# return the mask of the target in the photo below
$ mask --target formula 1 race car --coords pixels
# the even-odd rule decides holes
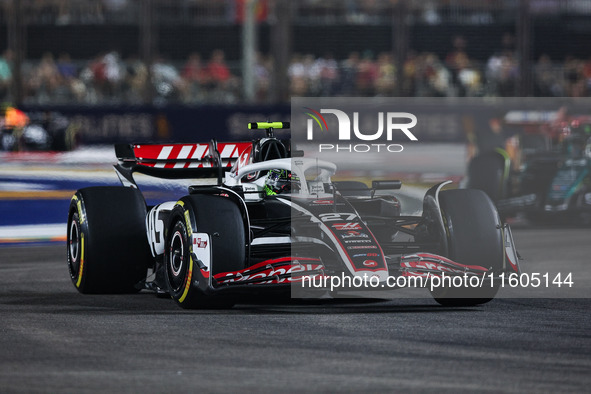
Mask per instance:
[[[75,149],[77,142],[77,135],[79,128],[77,124],[72,122],[66,117],[58,112],[44,111],[31,112],[27,114],[21,110],[11,107],[1,108],[2,115],[0,118],[0,151],[6,151],[10,152],[21,151],[69,151]]]
[[[441,190],[448,181],[434,186],[424,195],[422,215],[402,216],[400,200],[387,191],[401,188],[400,181],[373,181],[371,187],[359,181],[332,181],[336,164],[303,156],[303,152],[291,151],[290,144],[274,137],[274,129],[288,128],[288,123],[275,122],[250,123],[249,128],[266,130],[266,136],[252,142],[192,144],[116,145],[116,153],[119,161],[115,168],[123,187],[92,187],[78,190],[72,198],[69,210],[67,236],[67,261],[72,282],[81,293],[129,293],[146,289],[171,297],[183,308],[229,307],[248,294],[288,294],[308,278],[324,279],[324,283],[313,290],[327,296],[338,296],[338,291],[328,288],[326,278],[359,278],[383,288],[390,278],[423,278],[430,283],[445,276],[477,280],[455,285],[429,286],[433,297],[443,305],[477,305],[493,299],[498,289],[497,274],[519,273],[518,259],[509,226],[502,223],[492,201],[480,190]],[[188,193],[179,199],[148,206],[134,179],[134,172],[169,179],[214,178],[217,184],[188,186]]]
[[[556,219],[570,222],[591,223],[591,116],[566,116],[548,121],[524,121],[518,116],[519,112],[515,111],[517,115],[509,113],[507,117],[512,121],[512,125],[521,127],[525,130],[519,136],[518,152],[512,154],[506,149],[498,148],[493,151],[485,152],[473,158],[469,164],[467,187],[485,191],[495,203],[500,214],[504,217],[511,217],[523,212],[530,221],[537,223]],[[534,116],[528,112],[527,118],[546,118],[549,116]]]

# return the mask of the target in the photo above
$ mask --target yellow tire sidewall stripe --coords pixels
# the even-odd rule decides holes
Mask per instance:
[[[186,210],[184,201],[181,200],[177,201],[177,205],[183,208],[184,214],[185,223],[187,232],[187,239],[189,251],[189,264],[187,276],[183,292],[181,296],[178,300],[179,304],[180,303],[184,302],[189,293],[191,287],[192,281],[193,268],[192,247],[192,229],[189,210]]]
[[[79,288],[81,284],[83,275],[84,265],[84,233],[80,230],[81,242],[80,263],[77,282],[76,283],[76,287]]]
[[[193,261],[192,256],[190,256],[188,272],[187,278],[185,283],[185,287],[183,293],[179,299],[179,302],[182,303],[186,298],[189,292],[191,286],[193,269]]]

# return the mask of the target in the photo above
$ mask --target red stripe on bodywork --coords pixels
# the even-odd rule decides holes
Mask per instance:
[[[257,279],[261,281],[253,284],[268,284],[287,283],[300,280],[303,278],[295,278],[289,277],[277,279],[277,275],[292,274],[296,274],[299,272],[323,270],[324,266],[318,259],[308,258],[301,258],[285,257],[283,258],[267,260],[242,270],[233,272],[227,272],[214,275],[214,278],[221,284],[226,283],[247,281]],[[267,269],[256,271],[259,269],[269,266]],[[297,260],[300,264],[292,264]]]
[[[511,259],[507,253],[506,252],[506,257],[510,264],[513,270],[517,273],[519,273],[519,268]]]
[[[196,144],[178,144],[161,144],[133,145],[134,154],[139,164],[151,167],[157,165],[154,161],[158,159],[163,149],[173,148],[166,159],[160,159],[165,161],[164,168],[174,168],[177,163],[187,160],[183,167],[188,168],[191,162],[197,162],[199,167],[212,167],[209,162],[198,163],[205,160],[209,154],[209,144],[198,143]],[[224,161],[224,166],[231,167],[240,156],[246,151],[252,148],[252,142],[239,142],[235,143],[218,143],[218,150],[221,154],[226,147],[232,147],[231,152],[225,154],[220,158]],[[180,152],[186,147],[191,147],[189,155],[185,158],[179,159]],[[207,148],[197,157],[193,157],[196,151],[203,147]]]

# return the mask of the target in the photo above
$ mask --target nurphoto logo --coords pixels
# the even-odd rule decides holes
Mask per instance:
[[[319,152],[327,151],[338,152],[353,152],[360,153],[385,151],[394,153],[403,151],[403,145],[390,143],[396,133],[401,133],[411,141],[419,141],[410,129],[417,125],[417,118],[414,114],[406,112],[377,112],[377,131],[371,130],[362,130],[360,126],[360,119],[359,112],[352,112],[352,118],[344,111],[332,108],[328,109],[324,108],[317,111],[308,107],[304,107],[307,117],[307,141],[314,141],[314,128],[323,133],[329,131],[327,120],[322,114],[334,115],[338,124],[338,144],[322,143],[318,144]],[[362,141],[367,143],[356,143],[342,144],[341,141]]]

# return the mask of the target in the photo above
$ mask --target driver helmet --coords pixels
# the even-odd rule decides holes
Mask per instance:
[[[291,171],[286,170],[282,169],[271,169],[268,174],[265,183],[264,191],[267,196],[274,195],[282,193],[288,193],[299,190],[299,177],[292,175]]]

